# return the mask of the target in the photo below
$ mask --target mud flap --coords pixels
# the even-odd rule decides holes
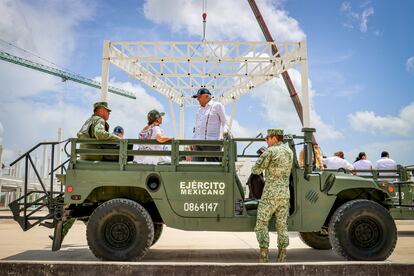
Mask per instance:
[[[53,241],[52,246],[52,251],[58,251],[61,247],[61,246],[63,239],[63,222],[62,220],[58,220],[54,229]]]

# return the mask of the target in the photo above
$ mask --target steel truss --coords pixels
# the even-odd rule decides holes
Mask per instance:
[[[210,89],[214,96],[224,103],[235,102],[242,96],[261,84],[281,75],[289,69],[300,65],[302,78],[302,92],[304,99],[304,115],[305,121],[303,126],[309,126],[307,70],[307,55],[306,42],[212,42],[208,41],[196,42],[116,42],[104,41],[102,73],[102,100],[106,99],[106,84],[108,79],[110,63],[124,71],[130,76],[139,80],[165,96],[171,101],[176,103],[182,108],[194,105],[194,101],[191,97],[199,88],[204,87]],[[180,111],[180,120],[182,125],[182,120]],[[275,47],[279,51],[274,51]]]

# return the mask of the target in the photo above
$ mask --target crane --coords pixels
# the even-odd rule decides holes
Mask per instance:
[[[61,77],[63,81],[69,80],[92,87],[96,88],[101,89],[101,83],[70,72],[59,69],[52,67],[13,55],[0,49],[0,60],[1,60],[22,66],[52,75],[56,76]],[[132,99],[136,99],[135,95],[128,91],[118,88],[111,86],[108,87],[108,92],[122,96]]]
[[[295,88],[291,79],[288,72],[286,71],[282,73],[282,77],[286,85],[291,98],[295,107],[297,113],[303,126],[303,109],[302,105]],[[265,22],[257,5],[255,0],[247,0],[254,14],[263,33],[267,42],[274,42],[273,38]],[[278,52],[276,45],[272,45],[272,50],[273,54]]]

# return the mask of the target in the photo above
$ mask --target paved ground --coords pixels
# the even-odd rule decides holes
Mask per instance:
[[[256,263],[258,251],[254,233],[222,232],[194,232],[177,230],[165,227],[163,233],[157,244],[153,246],[142,262],[176,262],[247,263]],[[62,249],[58,252],[50,252],[51,242],[48,237],[53,231],[43,227],[36,227],[24,233],[14,220],[4,220],[0,221],[0,260],[74,261],[93,261],[97,260],[89,250],[85,236],[85,225],[81,222],[77,222],[63,242]],[[322,251],[312,249],[303,244],[296,233],[290,233],[291,243],[288,249],[288,262],[335,262],[344,260],[336,255],[330,250]],[[396,249],[388,261],[406,263],[414,263],[414,221],[400,221],[398,225],[399,237]],[[276,235],[271,234],[271,243],[276,244]],[[271,253],[271,259],[276,259],[276,248]]]

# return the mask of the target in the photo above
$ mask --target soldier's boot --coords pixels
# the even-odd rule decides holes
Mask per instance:
[[[269,251],[268,248],[260,248],[259,263],[268,263],[269,259],[268,261],[268,255]]]
[[[286,248],[283,248],[278,250],[277,262],[286,262],[287,254]]]

